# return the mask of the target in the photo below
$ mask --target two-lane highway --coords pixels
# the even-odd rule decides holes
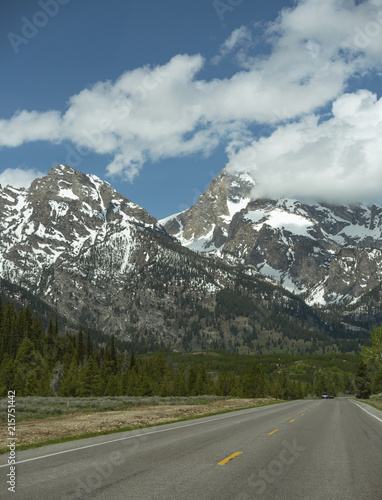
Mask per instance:
[[[8,497],[18,499],[77,499],[81,498],[110,500],[129,499],[149,500],[174,498],[175,500],[202,499],[210,500],[267,498],[271,499],[291,499],[382,500],[382,412],[346,399],[297,401],[160,426],[35,449],[17,453],[16,482],[16,494],[10,493]],[[8,469],[6,454],[0,457],[0,473],[5,486]]]

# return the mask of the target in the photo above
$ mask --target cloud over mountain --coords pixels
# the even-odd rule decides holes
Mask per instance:
[[[255,197],[291,197],[316,199],[338,203],[363,201],[367,202],[380,198],[380,187],[382,183],[382,171],[381,167],[382,147],[380,139],[382,132],[382,101],[369,91],[363,90],[356,93],[341,95],[333,104],[331,117],[321,122],[318,115],[309,115],[298,121],[281,126],[268,138],[262,138],[231,154],[229,170],[233,171],[246,169],[259,183],[254,192]]]

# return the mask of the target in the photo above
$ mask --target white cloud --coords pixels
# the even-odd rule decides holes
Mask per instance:
[[[60,113],[56,111],[50,111],[43,113],[39,113],[36,111],[28,112],[24,110],[15,114],[10,120],[0,120],[0,146],[15,147],[19,146],[26,142],[30,142],[38,140],[42,140],[55,141],[60,139]]]
[[[252,30],[244,25],[239,28],[235,29],[226,41],[222,45],[220,48],[220,54],[216,56],[212,59],[213,64],[217,64],[225,57],[233,51],[234,49],[241,48],[244,46],[248,46],[252,40],[253,36]]]
[[[319,116],[311,115],[299,121],[280,127],[268,138],[263,138],[241,149],[237,153],[231,152],[229,169],[246,169],[259,183],[252,195],[257,198],[268,197],[292,197],[339,202],[361,201],[370,202],[380,198],[382,179],[382,144],[380,140],[382,132],[382,99],[378,100],[375,95],[368,91],[363,90],[356,93],[342,95],[333,103],[331,119],[319,122]]]
[[[326,157],[328,162],[338,160],[333,167],[327,162],[325,169],[329,178],[338,175],[339,159],[320,148],[322,143],[341,152],[341,161],[349,161],[355,170],[354,159],[358,157],[349,147],[349,138],[343,135],[345,120],[341,107],[351,108],[350,96],[342,96],[350,77],[380,69],[382,58],[382,1],[368,0],[358,4],[353,0],[301,0],[292,7],[283,9],[276,20],[261,29],[243,26],[235,30],[222,45],[218,60],[245,46],[240,57],[241,69],[230,78],[203,80],[197,76],[207,63],[201,55],[176,55],[168,63],[156,68],[143,67],[124,73],[114,82],[99,82],[71,97],[66,111],[21,111],[8,120],[0,120],[0,146],[16,147],[27,142],[41,140],[54,142],[71,141],[79,155],[90,152],[113,155],[107,170],[110,175],[120,175],[132,179],[146,162],[199,153],[209,156],[219,144],[225,144],[232,162],[240,162],[241,156],[253,155],[253,145],[265,144],[262,161],[271,165],[272,155],[280,164],[289,165],[294,175],[302,176],[304,160],[317,154]],[[261,124],[279,127],[272,136],[248,147],[251,126]],[[333,102],[333,119],[324,124],[318,124],[317,110]],[[354,131],[350,142],[357,145],[361,131],[358,123],[351,126],[349,116],[346,131]],[[371,119],[370,107],[362,114],[359,94],[352,98],[358,114]],[[267,42],[267,50],[262,53],[254,53],[253,40]],[[273,168],[276,186],[284,179],[283,168]],[[324,138],[331,123],[332,143]],[[295,154],[296,165],[293,169],[289,159]],[[319,134],[319,140],[314,141],[314,134]],[[319,182],[324,192],[328,189]],[[266,146],[272,142],[272,150]]]
[[[15,188],[28,188],[33,180],[36,178],[41,177],[46,174],[41,172],[34,169],[31,169],[19,167],[17,168],[9,168],[0,173],[0,185],[4,187],[9,185]]]

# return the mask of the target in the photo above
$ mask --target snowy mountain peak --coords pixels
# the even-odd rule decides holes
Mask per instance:
[[[125,246],[120,256],[121,268],[125,269],[128,264],[127,260],[132,241],[142,229],[168,237],[160,224],[142,208],[123,197],[108,183],[93,175],[86,175],[66,165],[58,165],[50,169],[48,175],[34,180],[28,189],[16,189],[9,186],[0,190],[0,229],[1,233],[0,248],[0,276],[13,282],[27,286],[41,284],[45,270],[61,262],[79,258],[95,247],[104,243],[117,240]]]
[[[192,207],[178,214],[166,218],[161,221],[168,233],[175,237],[184,245],[196,251],[209,252],[222,248],[227,240],[229,226],[235,214],[244,209],[251,199],[251,194],[256,185],[255,181],[245,172],[231,173],[225,168],[211,183],[207,190],[201,195],[197,203]]]
[[[363,205],[331,205],[323,203],[307,203],[294,199],[256,199],[256,183],[247,173],[241,172],[232,173],[225,169],[214,179],[195,205],[187,210],[163,221],[165,229],[188,248],[212,255],[218,255],[230,263],[237,263],[256,270],[268,278],[280,283],[287,289],[298,294],[304,293],[309,304],[348,303],[360,297],[367,291],[378,285],[382,277],[382,208],[375,205],[371,207]]]
[[[280,324],[305,325],[304,336],[310,337],[312,327],[331,330],[301,299],[269,284],[269,279],[298,294],[309,304],[351,303],[358,300],[356,323],[364,312],[362,299],[382,281],[382,208],[359,205],[336,206],[286,199],[274,200],[256,199],[256,182],[244,172],[230,172],[225,168],[191,209],[161,221],[168,231],[177,236],[184,245],[213,257],[217,255],[231,265],[222,265],[220,260],[206,259],[177,245],[161,225],[142,208],[123,197],[108,183],[93,175],[86,175],[66,165],[57,165],[45,176],[34,181],[28,189],[0,188],[0,277],[15,285],[20,285],[67,318],[139,343],[148,340],[184,348],[188,345],[189,325],[199,318],[196,345],[232,346],[245,341],[250,324],[240,319],[240,325],[246,325],[241,338],[231,334],[231,325],[217,329],[215,319],[206,321],[205,310],[214,318],[220,306],[231,308],[225,292],[235,290],[231,296],[250,301],[257,316],[256,331],[272,329],[281,335]],[[373,291],[376,314],[367,312],[366,324],[378,317],[380,306]],[[272,327],[269,320],[276,317]]]

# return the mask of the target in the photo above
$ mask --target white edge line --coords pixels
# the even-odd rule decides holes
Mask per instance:
[[[380,418],[367,410],[366,409],[356,402],[352,400],[350,400],[362,410],[370,415],[374,418],[381,422],[382,422],[382,418]]]
[[[61,451],[45,455],[19,461],[16,461],[14,465],[16,465],[32,461],[39,460],[67,453],[73,452],[90,448],[109,444],[126,440],[163,432],[167,432],[169,431],[201,424],[232,417],[237,416],[237,412],[233,411],[226,415],[221,415],[215,418],[205,417],[209,420],[202,420],[174,427],[161,429],[128,436],[100,443],[96,443],[88,445]],[[239,410],[241,414],[264,410],[270,408],[275,408],[276,405],[268,405],[246,410]],[[9,463],[0,466],[0,468],[9,467]],[[121,431],[124,432],[134,432],[133,431]],[[177,422],[173,422],[175,425]],[[167,424],[171,426],[171,423]]]

